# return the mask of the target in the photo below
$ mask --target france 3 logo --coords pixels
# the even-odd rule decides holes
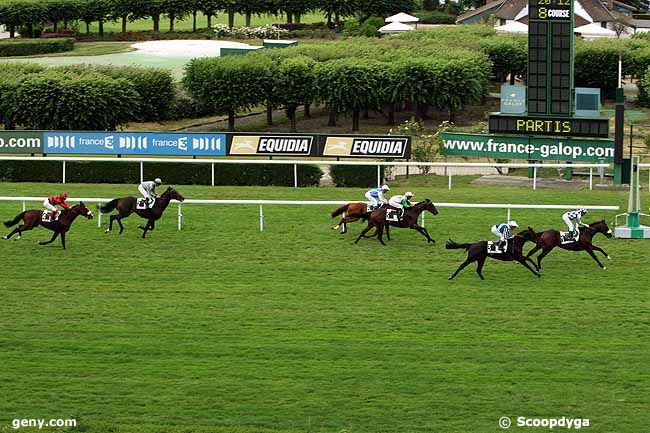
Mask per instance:
[[[44,138],[45,145],[43,149],[45,153],[76,154],[109,154],[142,155],[211,156],[224,156],[226,152],[226,139],[224,134],[166,133],[92,132],[75,133],[57,132],[47,132]]]

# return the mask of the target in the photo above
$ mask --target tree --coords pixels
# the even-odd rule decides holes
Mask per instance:
[[[131,13],[128,19],[132,22],[142,19],[151,18],[153,23],[153,32],[160,32],[160,17],[166,12],[163,6],[163,0],[131,0]]]
[[[287,18],[287,23],[301,23],[301,16],[317,8],[317,2],[314,0],[279,0],[277,3],[277,9],[282,13],[286,14]]]
[[[401,12],[411,12],[415,10],[417,6],[415,0],[358,0],[359,2],[358,12],[359,16],[359,21],[362,23],[372,16],[385,17]]]
[[[253,14],[257,14],[272,13],[276,10],[276,5],[274,5],[272,1],[268,0],[235,0],[235,11],[244,15],[245,17],[245,27],[251,27],[251,19]]]
[[[277,69],[274,92],[278,102],[286,107],[287,115],[291,122],[291,132],[296,132],[296,113],[298,105],[306,105],[313,101],[315,92],[314,81],[315,76],[314,73],[315,61],[305,56],[297,56],[283,61]]]
[[[53,24],[53,30],[56,34],[58,30],[58,23],[63,22],[65,26],[69,22],[81,18],[81,4],[74,0],[49,0],[43,3],[45,20]]]
[[[228,3],[223,0],[198,0],[197,5],[198,11],[202,12],[206,16],[207,22],[206,24],[207,28],[212,28],[212,17],[216,16],[219,11],[227,9]]]
[[[186,0],[161,0],[163,10],[165,14],[169,19],[170,23],[169,27],[169,31],[172,32],[174,31],[175,20],[183,18],[189,14],[191,9],[191,4]]]
[[[228,114],[228,124],[230,132],[235,130],[235,116],[238,111],[247,110],[265,102],[268,89],[272,86],[270,73],[271,69],[269,59],[251,58],[247,56],[228,56],[220,58],[205,58],[193,59],[186,68],[183,84],[190,94],[214,113],[219,114]]]
[[[121,32],[124,33],[127,31],[127,22],[132,14],[133,8],[133,0],[110,0],[110,13],[109,15],[111,20],[114,21],[121,20]]]
[[[80,11],[80,17],[86,25],[86,33],[90,33],[90,24],[93,22],[98,22],[98,30],[101,37],[104,33],[103,25],[110,15],[110,5],[109,0],[82,0],[79,5]]]
[[[324,12],[328,25],[331,29],[335,23],[336,27],[341,25],[341,19],[352,16],[356,13],[359,8],[359,4],[358,0],[317,0],[317,7]]]
[[[429,11],[433,11],[437,9],[439,5],[439,0],[423,0],[423,9]]]

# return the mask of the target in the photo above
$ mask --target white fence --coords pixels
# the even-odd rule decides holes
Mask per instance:
[[[215,186],[215,164],[264,164],[293,165],[294,187],[298,187],[297,165],[316,165],[320,166],[329,165],[372,166],[377,166],[377,187],[381,185],[382,167],[391,166],[421,167],[425,166],[432,167],[472,167],[517,168],[533,168],[533,190],[537,190],[537,173],[539,168],[589,168],[589,188],[593,190],[593,172],[594,168],[603,170],[611,166],[605,163],[498,163],[442,162],[412,162],[396,161],[392,162],[378,161],[347,161],[325,160],[289,160],[233,159],[193,159],[171,158],[133,158],[97,157],[78,157],[56,156],[39,157],[27,156],[0,156],[0,160],[29,161],[62,161],[62,183],[66,183],[66,162],[113,162],[140,163],[140,181],[144,181],[144,163],[172,163],[211,164],[211,185]],[[452,189],[452,174],[448,170],[448,190]]]
[[[182,230],[184,217],[182,211],[182,206],[190,204],[195,205],[259,205],[259,223],[260,231],[264,231],[264,205],[282,205],[299,206],[308,205],[331,206],[340,206],[354,201],[301,201],[279,200],[210,200],[188,199],[181,203],[177,201],[177,224],[178,230]],[[516,204],[486,204],[464,203],[435,203],[436,208],[457,208],[480,209],[507,209],[507,220],[511,220],[511,213],[513,209],[546,209],[565,210],[583,207],[593,210],[605,210],[618,211],[620,206],[608,206],[576,204],[570,205],[538,205]],[[41,204],[45,198],[33,197],[0,197],[0,201],[21,202],[23,211],[27,209],[27,202],[37,202]],[[69,202],[105,203],[113,199],[97,198],[69,198]],[[97,220],[98,228],[102,223],[102,214],[98,211]],[[422,221],[420,225],[425,226],[425,213],[421,214]]]
[[[648,168],[650,169],[650,163],[642,163],[637,165],[640,168]],[[650,192],[650,171],[649,169],[648,172],[648,189]],[[639,175],[638,182],[641,182],[640,177]]]

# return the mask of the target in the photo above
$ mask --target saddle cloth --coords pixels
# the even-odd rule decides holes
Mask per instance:
[[[577,242],[578,238],[569,235],[569,232],[560,232],[560,236],[561,244],[567,244]]]
[[[487,244],[487,252],[490,254],[502,254],[506,252],[508,248],[508,241],[506,241],[505,246],[504,244],[503,248],[499,248],[499,243],[497,242],[488,241]]]
[[[399,221],[398,214],[398,210],[396,209],[387,209],[386,214],[386,221],[393,222],[397,222]]]
[[[60,212],[56,212],[56,216],[54,218],[51,211],[45,210],[43,212],[42,210],[41,221],[44,222],[52,222],[57,221],[59,220]]]
[[[153,207],[155,203],[155,199],[150,203],[147,202],[147,200],[143,198],[138,198],[136,204],[136,209],[141,210],[148,209]]]

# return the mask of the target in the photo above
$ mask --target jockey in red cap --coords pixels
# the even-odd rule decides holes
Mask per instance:
[[[43,204],[46,209],[50,211],[52,216],[55,217],[57,216],[58,210],[56,207],[58,205],[64,209],[68,209],[72,207],[66,202],[68,196],[65,192],[57,196],[52,196],[46,199]]]

